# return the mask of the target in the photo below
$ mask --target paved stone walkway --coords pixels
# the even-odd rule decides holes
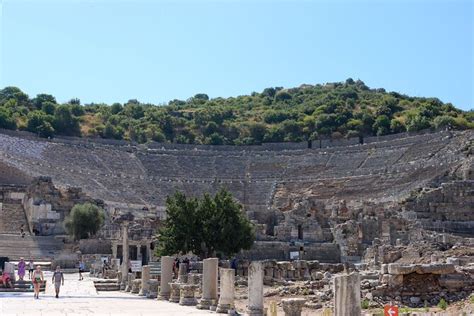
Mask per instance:
[[[188,315],[208,315],[212,312],[199,310],[194,307],[187,307],[172,303],[149,299],[126,293],[116,292],[97,292],[91,279],[86,275],[83,281],[78,281],[78,274],[65,274],[65,284],[61,289],[60,298],[56,299],[54,293],[54,286],[51,285],[51,273],[48,272],[44,274],[48,282],[45,294],[41,293],[39,300],[35,300],[32,293],[0,293],[0,316],[46,316],[67,315],[74,316],[97,315],[165,315],[169,316]]]

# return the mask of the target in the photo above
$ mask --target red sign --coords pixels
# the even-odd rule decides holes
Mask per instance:
[[[398,311],[398,307],[396,306],[395,306],[388,305],[384,306],[384,316],[397,316],[399,315]]]

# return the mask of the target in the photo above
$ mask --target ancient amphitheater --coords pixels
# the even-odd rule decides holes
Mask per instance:
[[[34,229],[45,235],[63,234],[61,221],[75,202],[87,200],[101,200],[109,215],[103,236],[114,240],[113,216],[122,211],[132,211],[138,220],[145,219],[157,222],[164,216],[165,197],[178,190],[194,195],[215,191],[222,187],[228,188],[242,204],[248,216],[258,227],[258,239],[253,249],[240,255],[260,259],[288,259],[291,251],[300,251],[304,259],[316,259],[327,262],[360,261],[377,238],[386,244],[410,243],[423,231],[433,231],[474,238],[474,214],[473,131],[447,131],[420,133],[415,135],[405,134],[340,141],[319,141],[311,143],[285,144],[270,144],[246,147],[158,144],[141,145],[115,141],[59,138],[47,140],[22,132],[0,131],[0,198],[2,214],[0,218],[0,233],[17,232],[22,222],[30,231]],[[151,239],[152,228],[147,233]]]

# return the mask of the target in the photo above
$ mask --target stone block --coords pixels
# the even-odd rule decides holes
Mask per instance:
[[[334,306],[335,316],[348,316],[361,315],[360,290],[360,275],[357,273],[352,273],[350,274],[346,274],[335,276],[333,282]]]
[[[302,309],[306,301],[306,299],[302,298],[291,298],[289,299],[284,299],[281,301],[282,307],[285,313],[285,316],[301,316]]]

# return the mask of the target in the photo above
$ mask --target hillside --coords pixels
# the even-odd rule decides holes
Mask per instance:
[[[300,86],[296,88],[285,89],[280,87],[265,89],[260,93],[235,97],[210,99],[206,94],[198,94],[186,100],[172,100],[166,105],[143,104],[136,100],[130,100],[124,104],[81,104],[79,99],[73,99],[65,104],[58,104],[54,96],[41,93],[32,99],[17,87],[6,87],[0,91],[0,128],[26,130],[44,137],[53,137],[57,135],[110,138],[131,140],[143,143],[150,141],[201,144],[226,144],[237,145],[295,141],[332,137],[336,138],[372,135],[382,135],[433,128],[450,127],[456,129],[469,129],[474,127],[474,111],[465,112],[435,98],[412,97],[393,92],[387,92],[383,89],[371,89],[359,80],[348,79],[344,82]]]

